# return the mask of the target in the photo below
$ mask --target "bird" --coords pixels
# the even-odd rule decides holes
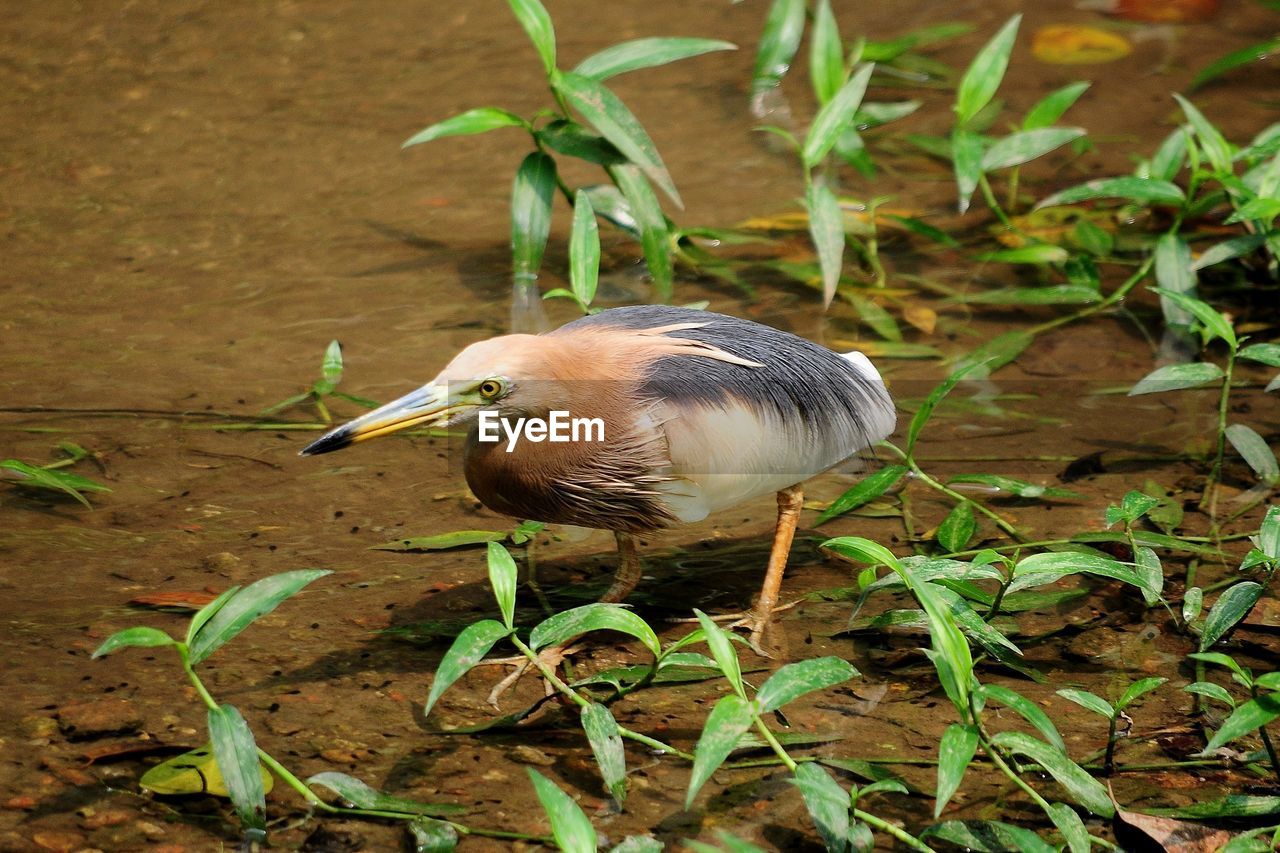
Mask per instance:
[[[602,309],[542,334],[510,334],[479,341],[463,349],[428,384],[324,434],[301,450],[303,457],[321,454],[413,427],[467,426],[463,468],[470,490],[488,508],[516,518],[610,530],[615,534],[619,559],[613,582],[599,601],[621,603],[636,587],[642,575],[635,537],[674,525],[700,521],[712,514],[771,493],[777,495],[778,514],[764,582],[750,609],[734,616],[756,651],[778,605],[782,579],[803,502],[803,483],[890,436],[896,421],[895,407],[876,368],[862,352],[840,353],[771,326],[719,313],[671,306],[645,305]],[[553,441],[558,417],[564,441]]]

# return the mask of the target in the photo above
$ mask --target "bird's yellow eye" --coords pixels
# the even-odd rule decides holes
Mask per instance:
[[[491,378],[481,382],[477,389],[479,393],[483,398],[491,400],[496,398],[504,392],[505,388],[505,384],[501,379]]]

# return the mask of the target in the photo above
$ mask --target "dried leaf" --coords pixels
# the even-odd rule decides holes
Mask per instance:
[[[1042,62],[1050,64],[1099,64],[1117,60],[1129,54],[1133,47],[1126,39],[1112,32],[1092,27],[1072,25],[1051,25],[1039,29],[1034,35],[1032,47],[1033,55]]]

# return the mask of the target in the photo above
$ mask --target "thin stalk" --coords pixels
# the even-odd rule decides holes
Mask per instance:
[[[215,710],[220,706],[205,687],[195,672],[190,661],[188,646],[184,643],[177,643],[176,645],[184,671],[195,688],[198,694],[208,709]]]
[[[917,838],[896,825],[855,807],[852,811],[853,816],[869,825],[890,835],[902,843],[916,850],[929,851],[933,850]]]
[[[1018,542],[1025,542],[1027,537],[1014,526],[997,513],[980,503],[973,501],[956,491],[939,482],[923,471],[913,459],[909,459],[908,463],[912,471],[921,481],[958,502],[964,501],[969,502],[972,506],[991,520],[1003,531]]]
[[[1008,588],[1013,581],[1012,572],[1009,576],[1000,586],[994,597],[990,608],[984,621],[989,621],[999,613],[1000,606]]]
[[[992,211],[1003,226],[1010,231],[1018,231],[1016,229],[999,203],[985,174],[981,174],[978,182],[984,198],[988,206]]]
[[[1273,770],[1278,780],[1280,780],[1280,758],[1278,758],[1274,745],[1269,734],[1266,729],[1265,725],[1258,727],[1258,731],[1264,746]],[[1254,699],[1258,698],[1256,686],[1251,686],[1250,692]]]
[[[789,771],[793,773],[797,770],[798,764],[788,754],[772,732],[764,723],[758,713],[754,718],[755,726],[762,736]]]
[[[1103,763],[1103,775],[1108,776],[1114,775],[1115,770],[1114,757],[1115,747],[1117,739],[1116,731],[1117,725],[1118,713],[1113,713],[1110,718],[1107,743]]]
[[[1226,442],[1225,434],[1232,375],[1237,351],[1233,348],[1229,353],[1219,397],[1217,435],[1215,461],[1206,482],[1206,486],[1199,505],[1202,510],[1208,505],[1209,517],[1217,519],[1218,484],[1221,474]]]

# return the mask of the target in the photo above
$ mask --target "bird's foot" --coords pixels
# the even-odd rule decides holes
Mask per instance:
[[[775,615],[792,609],[804,599],[798,599],[790,603],[774,606],[762,611],[754,607],[750,610],[727,614],[722,614],[709,617],[713,622],[724,623],[723,627],[729,630],[744,629],[749,630],[747,641],[753,652],[764,658],[772,659],[773,655],[766,651],[760,644]],[[669,620],[675,622],[696,622],[691,618],[681,618]]]
[[[534,665],[534,661],[523,655],[505,658],[489,659],[479,662],[477,666],[497,665],[514,667],[513,671],[502,679],[489,693],[487,701],[495,710],[500,710],[499,699]],[[541,650],[537,655],[538,662],[543,665],[538,670],[549,669],[553,671],[569,656],[580,649],[577,645],[554,646]],[[545,695],[550,696],[554,694],[556,688],[544,677],[543,684]]]

